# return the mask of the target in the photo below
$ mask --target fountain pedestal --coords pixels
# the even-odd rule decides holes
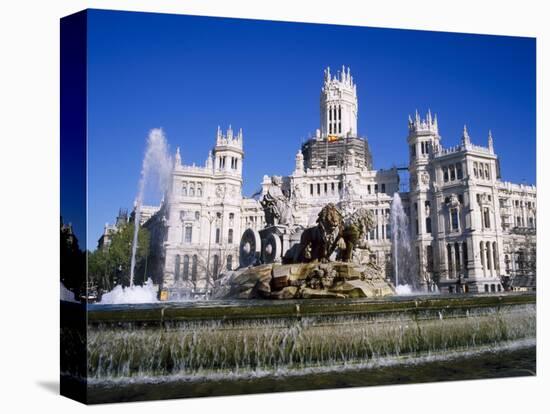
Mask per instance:
[[[222,279],[217,282],[212,295],[216,299],[276,299],[323,298],[371,298],[395,295],[394,286],[384,278],[382,269],[375,264],[369,263],[365,265],[343,262],[329,262],[327,263],[312,263],[282,264],[272,263],[241,269],[227,273]]]

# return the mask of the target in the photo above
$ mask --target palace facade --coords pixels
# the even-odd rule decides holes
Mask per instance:
[[[534,281],[536,252],[536,190],[534,186],[504,182],[500,178],[500,168],[491,133],[485,146],[473,144],[465,125],[460,144],[453,147],[445,147],[439,134],[438,118],[429,112],[423,118],[417,113],[408,119],[406,142],[409,148],[409,162],[407,168],[375,170],[367,138],[360,136],[357,130],[358,105],[357,88],[349,69],[343,68],[334,76],[326,69],[320,99],[320,126],[314,137],[303,144],[295,156],[294,171],[278,180],[292,207],[293,223],[304,226],[313,225],[321,208],[331,201],[347,212],[362,207],[373,210],[376,226],[368,235],[371,259],[385,268],[387,278],[393,278],[390,214],[394,192],[399,194],[409,221],[410,236],[420,283],[429,289],[437,287],[444,292],[498,292],[508,288],[527,289],[535,286],[518,286],[513,283],[528,276]],[[168,200],[144,225],[158,236],[152,237],[159,260],[158,269],[162,276],[158,281],[171,296],[204,294],[223,270],[237,268],[240,237],[246,228],[261,230],[265,225],[264,212],[257,198],[247,198],[242,196],[243,131],[234,134],[231,126],[224,135],[218,127],[215,145],[202,166],[184,165],[177,149]],[[266,195],[273,182],[272,177],[265,175],[262,184],[262,195]],[[403,192],[403,169],[408,173],[408,189]]]

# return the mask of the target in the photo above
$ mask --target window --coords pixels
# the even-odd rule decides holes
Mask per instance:
[[[193,183],[191,183],[189,187],[189,196],[194,197],[195,195],[195,188]]]
[[[490,213],[489,208],[484,208],[483,213],[484,228],[490,228]]]
[[[386,187],[384,182],[382,185],[381,183],[381,189],[382,193],[386,193]]]
[[[218,244],[220,243],[221,233],[221,232],[220,228],[216,228],[215,237],[215,243]]]
[[[219,257],[218,255],[214,255],[213,259],[213,263],[212,274],[214,279],[217,278],[218,274],[219,266]]]
[[[313,195],[314,193],[314,189],[313,184],[310,184],[310,195]]]
[[[175,260],[175,279],[176,281],[179,280],[180,274],[180,255],[176,255]]]
[[[488,181],[490,179],[489,166],[488,164],[485,164],[485,177]]]
[[[499,270],[499,269],[498,250],[496,241],[492,243],[493,262],[494,268],[495,270]]]
[[[485,253],[484,243],[481,240],[480,245],[480,255],[482,267],[483,268],[485,269],[486,268]]]
[[[431,234],[432,232],[431,222],[431,218],[430,217],[426,217],[425,221],[426,229],[426,233]]]
[[[449,174],[448,169],[449,168],[445,167],[443,169],[443,178],[444,182],[448,182],[449,180]]]
[[[460,272],[461,268],[461,266],[460,259],[461,261],[459,243],[457,242],[455,242],[454,246],[455,260],[455,264],[457,272]]]
[[[197,280],[197,272],[198,260],[197,255],[193,255],[192,262],[192,280],[195,281]]]
[[[231,244],[233,243],[233,229],[229,229],[228,232],[228,243]]]
[[[231,226],[234,222],[234,213],[229,213],[229,222]]]
[[[487,258],[486,256],[487,269],[490,270],[493,268],[492,263],[491,247],[491,243],[490,242],[486,242],[486,249],[485,249]]]
[[[374,192],[377,193],[378,193],[378,184],[375,184],[374,187]]]
[[[464,277],[467,278],[468,278],[467,267],[468,269],[468,256],[467,243],[465,240],[462,244],[462,257],[464,273]]]
[[[452,254],[452,249],[451,244],[447,244],[447,262],[448,274],[448,278],[451,278],[452,276],[452,269],[453,265]]]
[[[489,292],[489,287],[486,283],[484,286],[484,292],[487,292],[485,293]]]
[[[199,220],[200,218],[200,213],[201,212],[197,211],[195,213],[195,220]]]
[[[453,181],[454,181],[456,177],[455,176],[455,170],[454,166],[450,166],[449,168],[450,172],[450,180]]]
[[[459,163],[457,163],[456,166],[456,171],[457,179],[459,179],[459,180],[463,178],[462,167],[463,166]]]
[[[416,219],[415,222],[415,226],[416,234],[419,234],[419,226],[418,219]]]
[[[326,183],[324,183],[324,193],[326,194],[328,191],[328,184]]]
[[[416,156],[416,145],[411,145],[410,148],[411,156],[414,157]]]
[[[199,184],[197,186],[197,197],[202,197],[202,186],[203,185]]]
[[[476,162],[474,162],[473,167],[474,177],[477,178],[478,178],[478,163]]]
[[[182,187],[182,194],[183,196],[187,196],[188,192],[188,184],[187,182],[183,182]]]
[[[319,182],[317,185],[317,194],[319,195],[321,191],[320,189],[321,187]]]
[[[459,228],[459,223],[458,210],[457,208],[453,208],[450,212],[451,216],[451,229],[454,230],[458,230]]]
[[[188,280],[189,274],[189,256],[187,255],[184,256],[183,267],[183,280]]]
[[[426,262],[427,260],[426,268],[428,272],[432,272],[433,270],[433,249],[431,245],[427,246],[426,247]]]
[[[191,243],[192,241],[192,225],[187,225],[185,226],[184,237],[184,242],[187,243]]]
[[[226,261],[226,270],[232,270],[232,255],[228,255]]]
[[[334,193],[335,191],[335,186],[333,181],[331,184],[331,192]]]
[[[367,185],[367,188],[368,194],[371,194],[371,185],[369,185],[371,184]]]

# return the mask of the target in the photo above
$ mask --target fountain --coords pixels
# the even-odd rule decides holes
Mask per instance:
[[[397,191],[393,197],[390,217],[392,248],[392,252],[396,292],[400,295],[411,294],[418,284],[417,268],[415,259],[411,247],[408,219],[404,211],[401,199]]]
[[[171,159],[169,155],[168,146],[164,135],[162,129],[157,129],[152,129],[149,134],[147,144],[147,148],[143,159],[140,179],[138,189],[138,195],[136,201],[134,223],[134,229],[130,273],[130,286],[132,287],[134,283],[135,258],[138,241],[138,234],[140,223],[141,208],[143,203],[144,195],[147,185],[151,184],[152,179],[157,178],[157,184],[156,189],[165,195],[168,186],[170,173],[172,166]]]
[[[167,201],[166,197],[172,164],[171,158],[169,154],[168,146],[162,129],[158,128],[151,130],[148,136],[145,154],[142,162],[142,166],[138,188],[138,194],[135,203],[134,227],[131,256],[130,277],[130,287],[117,286],[111,291],[103,295],[100,304],[120,304],[143,303],[152,303],[157,301],[157,293],[150,278],[147,280],[144,286],[134,286],[134,274],[136,262],[136,254],[138,246],[138,236],[140,225],[141,210],[146,192],[151,187],[152,192],[165,196],[164,202]]]

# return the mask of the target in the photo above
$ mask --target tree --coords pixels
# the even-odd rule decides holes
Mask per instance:
[[[121,284],[126,286],[130,285],[130,270],[134,229],[134,223],[130,222],[119,227],[117,232],[112,235],[111,241],[107,248],[97,250],[93,252],[88,252],[88,276],[98,287],[102,291],[109,291],[116,285]],[[134,272],[134,284],[142,284],[145,280],[145,276],[147,264],[147,258],[149,254],[149,247],[150,237],[147,229],[140,227],[138,233],[138,247],[136,251],[136,262]]]

